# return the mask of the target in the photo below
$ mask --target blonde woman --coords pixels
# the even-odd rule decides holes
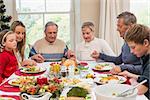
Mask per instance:
[[[23,65],[35,65],[36,64],[35,61],[31,60],[28,60],[26,56],[25,58],[25,48],[26,38],[26,34],[25,25],[20,21],[14,21],[11,25],[11,30],[16,33],[16,39],[17,43],[16,54],[18,60],[21,64],[21,65],[25,66]]]

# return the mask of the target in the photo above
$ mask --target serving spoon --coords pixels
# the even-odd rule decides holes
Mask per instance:
[[[143,80],[143,81],[132,87],[124,91],[117,95],[117,97],[125,97],[132,94],[136,88],[140,85],[145,84],[143,83],[147,82],[147,80]]]

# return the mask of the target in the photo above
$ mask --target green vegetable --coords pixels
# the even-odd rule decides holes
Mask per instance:
[[[85,98],[88,93],[89,92],[85,89],[80,87],[74,87],[67,93],[67,97],[84,97]]]

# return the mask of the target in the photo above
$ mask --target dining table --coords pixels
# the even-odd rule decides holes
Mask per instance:
[[[11,75],[10,77],[3,81],[0,85],[0,98],[3,97],[7,97],[5,98],[9,97],[14,98],[11,100],[20,100],[20,92],[19,87],[15,87],[8,84],[8,81],[15,78],[22,76],[27,76],[42,77],[49,77],[50,75],[49,76],[50,72],[50,64],[55,62],[45,62],[43,63],[37,63],[37,66],[45,68],[46,70],[43,72],[38,73],[34,74],[30,73],[32,74],[25,74],[18,71],[20,70],[18,70]],[[88,72],[95,73],[97,74],[95,75],[100,74],[102,74],[98,72],[93,70],[93,68],[99,63],[95,61],[79,61],[79,63],[82,62],[84,62],[88,64],[87,67],[88,65]],[[148,100],[145,95],[137,95],[136,100]],[[93,95],[92,100],[96,100],[96,97],[93,89],[91,90],[93,91],[92,94],[93,92],[92,97]],[[80,72],[80,74],[76,76],[73,78],[78,77],[76,78],[81,77],[83,76],[81,74],[84,74]],[[93,88],[98,85],[94,82],[93,83],[92,89]],[[101,72],[104,73],[108,73],[106,72]]]

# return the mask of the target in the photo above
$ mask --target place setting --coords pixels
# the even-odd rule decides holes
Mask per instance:
[[[46,70],[46,68],[41,66],[25,66],[20,68],[18,68],[20,69],[16,71],[15,74],[19,76],[37,76],[43,74]]]

